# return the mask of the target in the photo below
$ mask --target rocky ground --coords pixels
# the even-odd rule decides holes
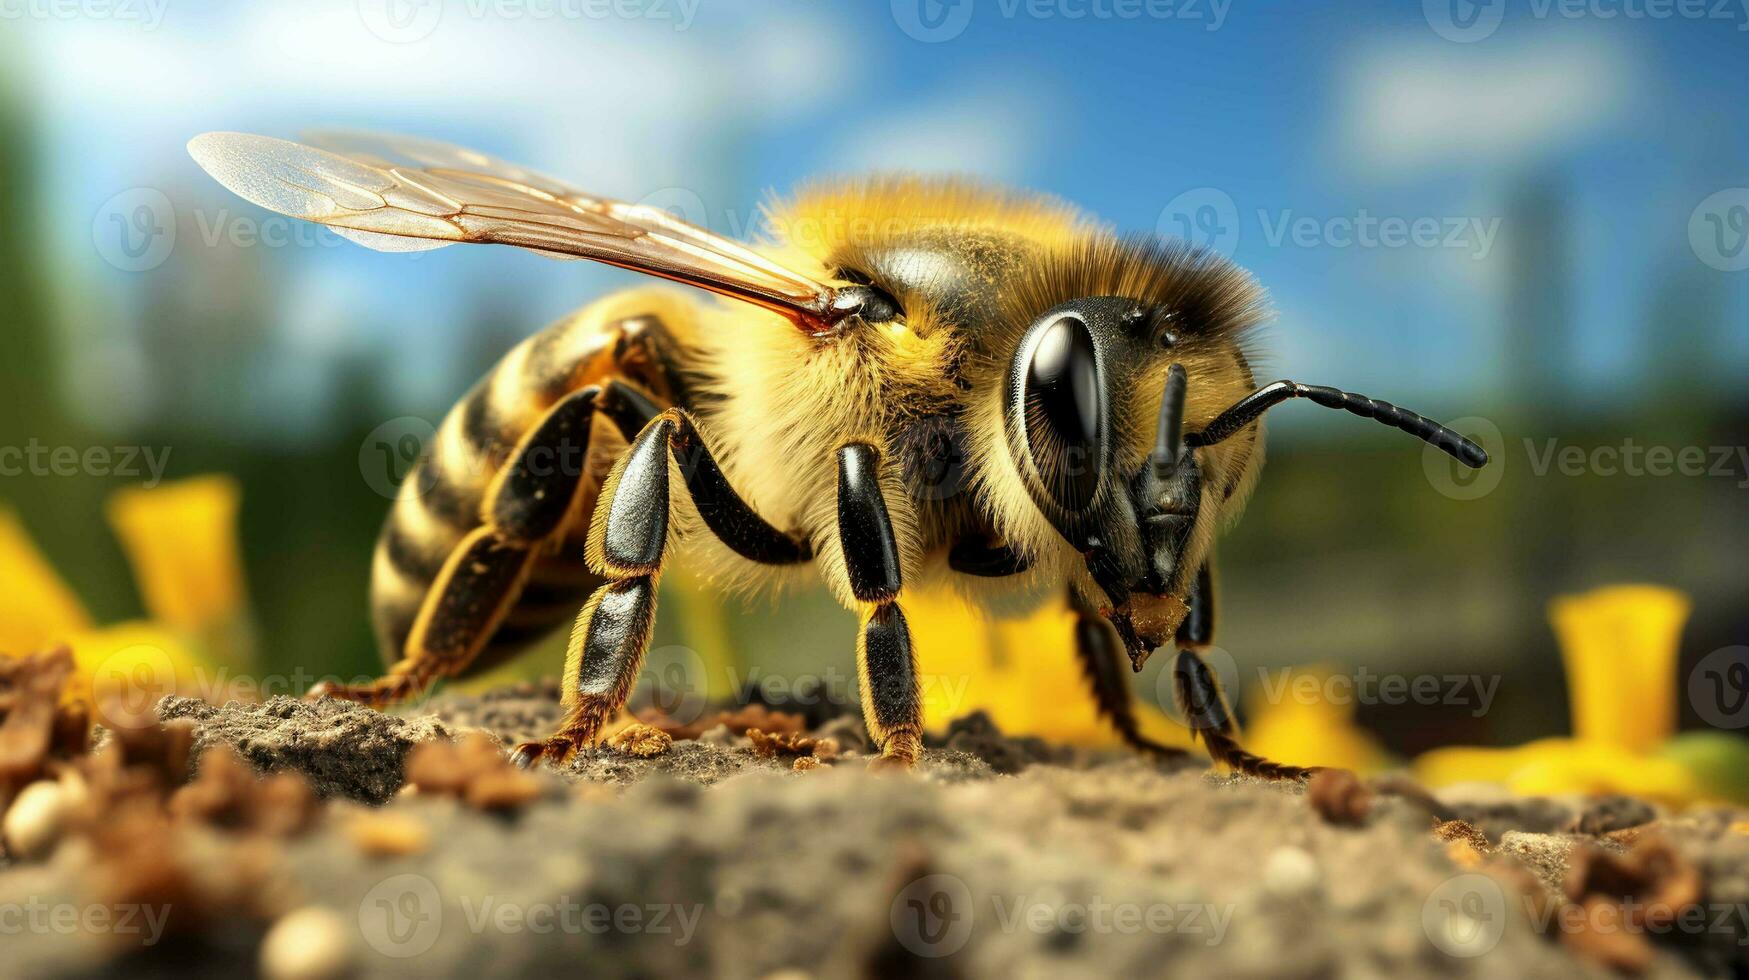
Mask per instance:
[[[1474,791],[1432,797],[1403,782],[1326,774],[1307,788],[1214,776],[1198,761],[1169,765],[1006,738],[976,717],[961,721],[909,776],[872,772],[855,718],[789,715],[754,706],[687,725],[638,726],[559,771],[522,774],[504,765],[499,743],[541,732],[559,710],[550,689],[525,685],[478,698],[443,697],[402,718],[332,701],[215,705],[166,698],[155,717],[115,727],[85,756],[66,733],[70,722],[13,708],[0,727],[0,801],[10,797],[0,875],[1,972],[21,976],[359,976],[720,975],[733,977],[1210,975],[1691,976],[1749,972],[1749,813],[1705,810],[1670,816],[1635,800],[1508,799]],[[28,747],[38,745],[35,776],[20,776]]]

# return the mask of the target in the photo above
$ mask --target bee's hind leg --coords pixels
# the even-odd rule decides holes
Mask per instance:
[[[450,553],[426,594],[405,644],[405,655],[380,679],[350,686],[325,681],[311,688],[307,697],[332,696],[381,707],[416,697],[436,682],[463,672],[492,637],[515,602],[536,552],[564,531],[564,521],[586,481],[590,426],[598,409],[633,433],[658,409],[635,390],[611,380],[604,386],[588,385],[563,398],[522,438],[488,488],[482,508],[483,524],[469,532]]]
[[[639,432],[606,483],[590,535],[590,560],[609,581],[598,588],[581,611],[572,633],[563,678],[562,698],[567,711],[557,731],[545,740],[518,745],[511,757],[524,768],[544,759],[557,763],[599,740],[602,727],[626,705],[640,670],[654,620],[657,582],[668,548],[671,501],[669,457],[673,458],[706,526],[741,556],[763,563],[786,564],[809,560],[812,551],[804,539],[781,532],[761,518],[733,491],[686,411],[673,407],[657,415]]]

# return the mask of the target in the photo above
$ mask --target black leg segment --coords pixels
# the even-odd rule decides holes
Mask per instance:
[[[898,549],[878,480],[879,457],[875,449],[865,444],[851,444],[840,449],[838,456],[838,520],[840,539],[853,592],[858,599],[869,602],[889,602],[898,595],[902,585]]]
[[[846,574],[856,598],[868,604],[856,646],[865,723],[876,744],[882,748],[882,763],[904,767],[913,765],[922,748],[922,709],[920,687],[908,625],[898,604],[902,583],[898,544],[879,484],[879,452],[867,444],[853,443],[838,450],[838,528]]]
[[[1216,614],[1213,575],[1209,564],[1206,560],[1199,568],[1186,601],[1188,612],[1176,631],[1176,642],[1181,647],[1204,648],[1213,642]]]
[[[1127,745],[1158,757],[1178,757],[1186,754],[1184,750],[1162,744],[1144,735],[1134,714],[1132,696],[1124,668],[1127,661],[1127,651],[1114,626],[1097,612],[1071,594],[1071,603],[1076,610],[1075,645],[1077,656],[1090,683],[1099,714],[1109,720]]]

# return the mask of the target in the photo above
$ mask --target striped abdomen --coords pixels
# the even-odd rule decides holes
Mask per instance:
[[[454,547],[481,522],[483,496],[521,439],[563,395],[623,372],[626,338],[638,335],[643,324],[637,319],[607,319],[587,309],[519,343],[449,411],[427,450],[403,481],[375,549],[371,580],[372,616],[380,652],[388,665],[404,657],[407,639],[432,584]],[[475,671],[498,662],[571,620],[600,579],[588,571],[583,554],[589,519],[601,481],[613,462],[612,449],[624,444],[610,426],[595,427],[584,486],[570,520],[557,539],[539,547],[516,603],[470,665]]]

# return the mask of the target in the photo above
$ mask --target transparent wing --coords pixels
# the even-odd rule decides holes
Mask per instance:
[[[206,133],[190,141],[189,151],[197,163],[229,190],[264,208],[330,226],[350,240],[383,251],[413,251],[462,242],[506,244],[557,257],[590,259],[694,285],[781,312],[808,329],[826,329],[842,317],[845,304],[835,304],[835,289],[785,268],[746,247],[679,220],[664,210],[598,198],[526,169],[465,148],[418,138],[335,131],[314,134],[311,145],[243,133]]]

